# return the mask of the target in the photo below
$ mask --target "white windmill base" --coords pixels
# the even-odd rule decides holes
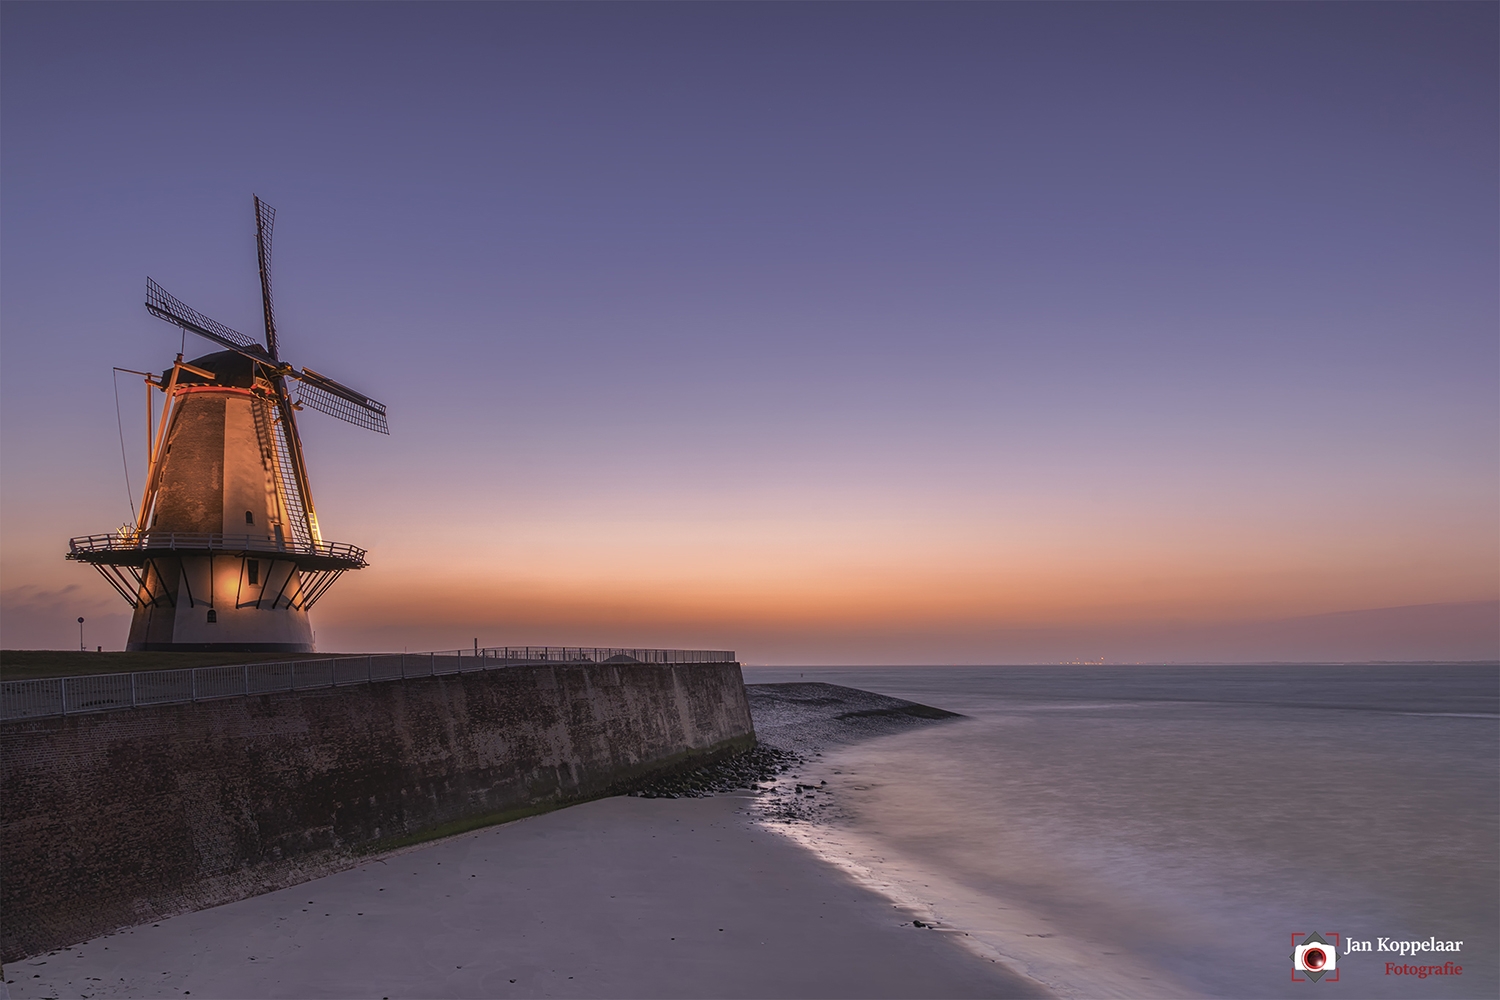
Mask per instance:
[[[288,561],[269,567],[263,586],[245,587],[239,571],[240,559],[216,559],[189,557],[157,563],[138,599],[126,648],[131,651],[314,652],[312,632],[298,570]],[[204,593],[201,582],[210,578],[224,585]],[[196,596],[186,585],[189,580],[200,582]],[[176,586],[154,587],[164,577]]]

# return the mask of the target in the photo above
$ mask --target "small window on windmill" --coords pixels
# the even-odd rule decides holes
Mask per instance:
[[[252,511],[246,509],[245,514],[245,523],[252,525],[254,524],[254,516]]]
[[[211,624],[217,622],[216,609],[209,609],[207,613],[207,622]]]
[[[247,569],[248,583],[251,585],[258,585],[259,571],[259,565],[258,560],[249,560],[247,563]]]

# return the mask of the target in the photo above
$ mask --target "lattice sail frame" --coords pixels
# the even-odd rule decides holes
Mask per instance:
[[[262,292],[264,321],[266,332],[267,349],[272,359],[279,359],[271,281],[271,263],[272,241],[276,211],[255,195],[254,199],[257,222],[257,240],[258,262]]]
[[[296,476],[278,406],[273,398],[257,399],[254,409],[257,436],[268,459],[283,522],[290,526],[294,542],[302,546],[322,540],[309,519]]]
[[[156,282],[148,276],[146,307],[153,315],[220,344],[260,360],[267,359],[266,351],[259,342],[198,312],[167,292]]]
[[[298,403],[358,426],[383,434],[389,434],[385,406],[305,367],[296,377],[297,384],[291,389]]]

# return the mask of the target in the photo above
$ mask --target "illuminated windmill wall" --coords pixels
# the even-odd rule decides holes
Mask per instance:
[[[309,652],[314,648],[308,610],[344,572],[366,566],[364,549],[322,539],[294,415],[306,406],[380,433],[388,433],[385,406],[333,380],[280,360],[270,279],[270,258],[274,211],[256,197],[257,236],[266,339],[265,345],[192,310],[148,278],[146,308],[154,315],[226,348],[185,363],[180,353],[169,370],[147,379],[150,390],[165,394],[160,420],[150,431],[150,464],[137,523],[112,534],[73,538],[67,558],[93,564],[135,609],[126,649]]]

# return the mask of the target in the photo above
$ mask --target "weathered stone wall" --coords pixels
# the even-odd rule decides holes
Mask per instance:
[[[0,958],[8,961],[90,938],[117,928],[257,894],[347,867],[370,853],[618,790],[644,776],[753,743],[753,731],[739,664],[657,665],[595,664],[514,667],[457,675],[0,724]]]

